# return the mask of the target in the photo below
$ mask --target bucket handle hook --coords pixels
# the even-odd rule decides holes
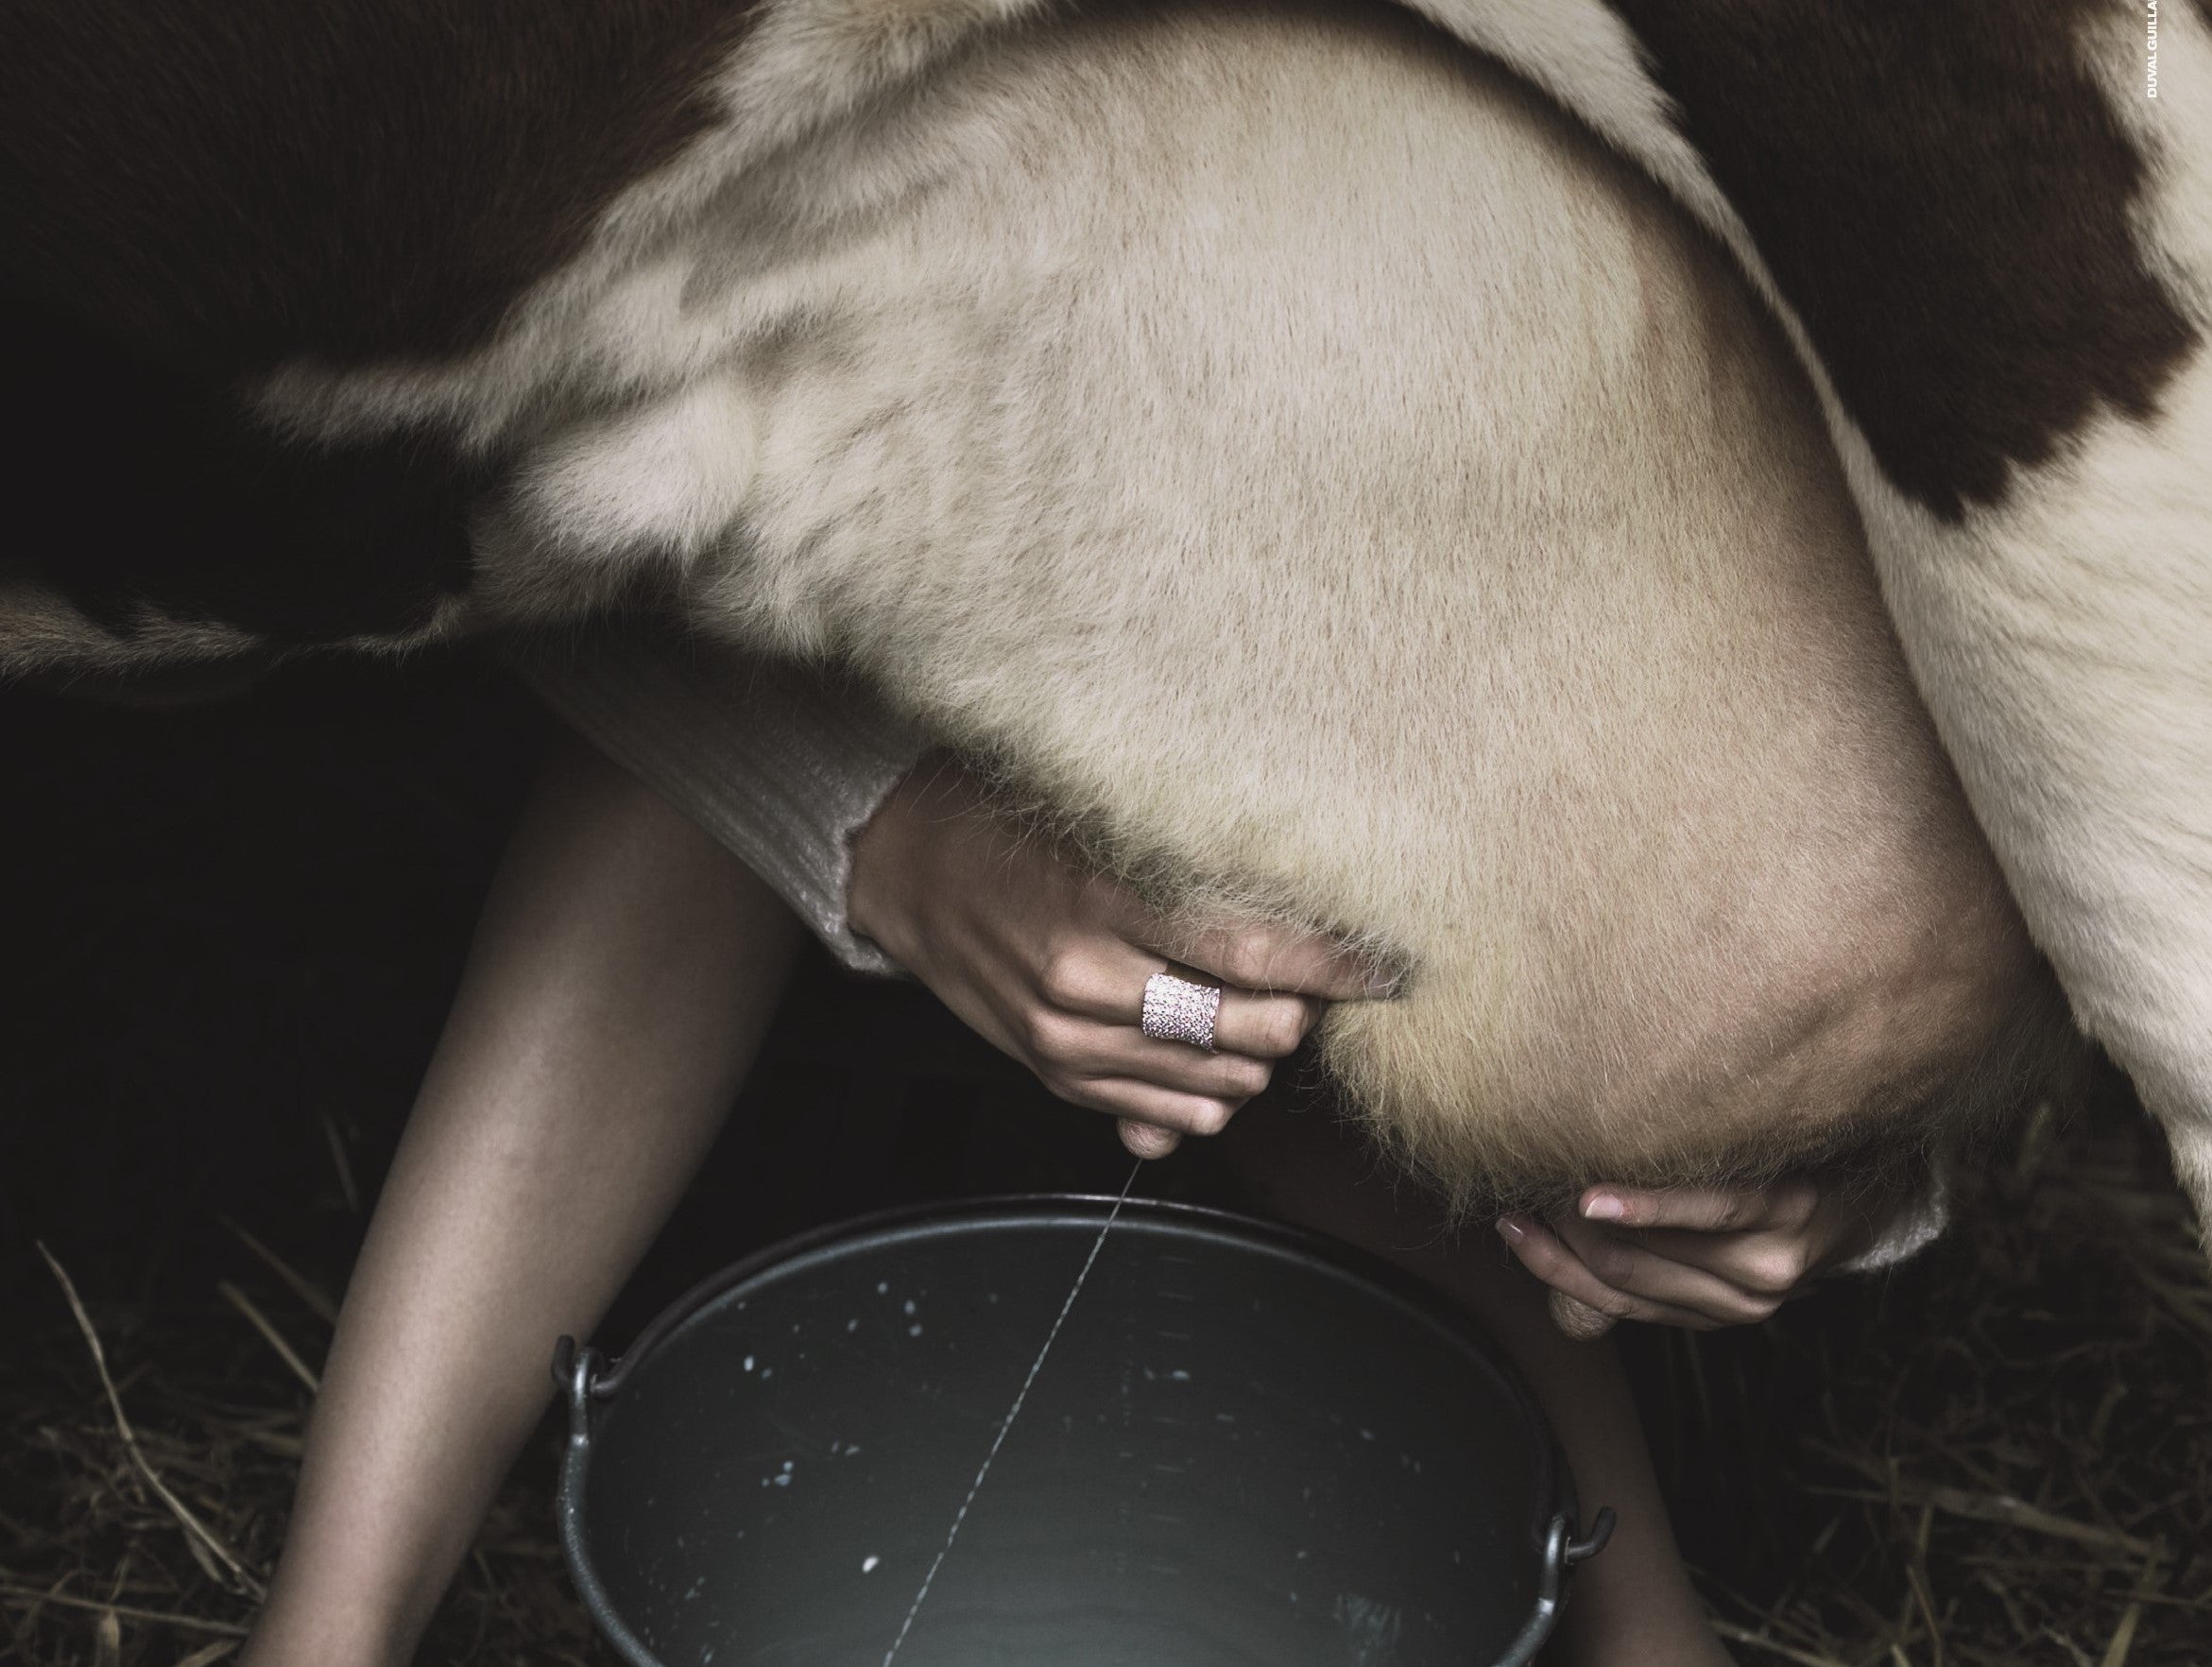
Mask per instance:
[[[1613,1506],[1601,1507],[1593,1520],[1588,1535],[1580,1540],[1569,1540],[1561,1545],[1559,1555],[1563,1567],[1571,1569],[1596,1555],[1604,1549],[1614,1531],[1617,1520]]]

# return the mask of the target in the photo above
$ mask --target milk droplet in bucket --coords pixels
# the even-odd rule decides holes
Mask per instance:
[[[879,1565],[881,1561],[880,1556],[871,1555],[864,1558],[861,1569],[864,1573],[873,1572]]]

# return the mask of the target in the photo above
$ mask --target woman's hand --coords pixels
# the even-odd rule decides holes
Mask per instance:
[[[933,757],[916,766],[855,839],[848,904],[850,924],[932,988],[961,1020],[1030,1069],[1060,1098],[1119,1117],[1123,1144],[1136,1156],[1154,1159],[1173,1150],[1184,1134],[1217,1134],[1239,1107],[1267,1085],[1275,1062],[1296,1049],[1327,1002],[1387,993],[1375,970],[1341,944],[1281,927],[1238,922],[1178,934],[1125,888],[1089,873],[993,810],[979,782],[952,760]],[[1225,988],[1215,1023],[1215,1052],[1146,1037],[1138,1029],[1144,984],[1153,973],[1207,974]]]
[[[1573,1212],[1563,1212],[1545,1225],[1526,1215],[1506,1215],[1497,1227],[1523,1264],[1552,1291],[1552,1317],[1571,1336],[1593,1338],[1625,1318],[1706,1330],[1763,1320],[1809,1281],[1865,1250],[1883,1224],[1880,1203],[1795,1178],[1751,1191],[1695,1188],[1643,1190],[1607,1185],[1586,1190]]]

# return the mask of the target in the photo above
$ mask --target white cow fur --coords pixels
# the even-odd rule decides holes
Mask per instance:
[[[2065,456],[2020,483],[2015,501],[1956,530],[1936,528],[1864,491],[1882,577],[1913,669],[1979,808],[2000,858],[2083,1023],[2129,1066],[2144,1101],[2161,1119],[2212,1247],[2212,359],[2200,350],[2180,373],[2151,424],[2106,414]],[[2181,308],[2201,330],[2212,324],[2212,36],[2200,9],[2161,9],[2159,100],[2143,96],[2142,18],[2123,5],[2105,12],[2082,49],[2149,156],[2149,183],[2135,213],[2143,243]]]
[[[310,432],[365,432],[414,419],[452,425],[489,449],[526,431],[545,436],[529,491],[502,529],[514,584],[495,600],[500,611],[561,610],[609,584],[644,542],[684,562],[716,626],[754,639],[817,644],[825,633],[917,679],[914,653],[884,659],[857,603],[832,607],[794,553],[764,535],[753,568],[732,558],[716,518],[762,513],[786,535],[839,500],[879,527],[905,524],[874,498],[856,461],[889,434],[852,435],[853,456],[813,500],[782,482],[797,454],[775,358],[750,346],[780,335],[820,352],[825,308],[861,341],[851,312],[880,278],[866,263],[916,258],[873,223],[1030,162],[1041,89],[991,86],[995,47],[974,48],[974,35],[1036,9],[1019,0],[786,0],[770,13],[764,51],[739,59],[725,84],[733,120],[616,204],[584,255],[537,288],[492,347],[460,365],[333,375],[297,365],[271,382],[267,407]],[[1419,0],[1427,16],[1525,75],[1639,165],[1728,247],[1800,352],[1858,506],[1910,663],[2025,912],[2087,1026],[2111,1045],[2166,1124],[2202,1212],[2212,1199],[2212,624],[2203,529],[2212,524],[2212,407],[2201,357],[2150,425],[2112,419],[2027,481],[2005,506],[1946,527],[1918,511],[1884,481],[1734,212],[1673,127],[1626,30],[1595,0]],[[2141,97],[2139,17],[2116,0],[2082,42],[2120,115],[2152,143],[2151,184],[2138,216],[2169,284],[2201,319],[2212,280],[2206,30],[2187,8],[2164,13],[2161,100]],[[990,360],[972,352],[988,285],[935,313],[935,349],[973,376]],[[1281,94],[1225,69],[1193,113],[1239,129]],[[942,530],[965,514],[1042,525],[1021,492],[986,507],[945,480],[920,519]],[[1308,123],[1290,152],[1326,169],[1338,138],[1361,138],[1372,112],[1345,108],[1332,129]],[[947,707],[918,680],[911,693],[940,722],[1028,757],[1022,744],[972,723],[966,680]],[[548,545],[574,558],[573,591],[528,571]],[[1121,506],[1137,525],[1162,484],[1139,473]],[[1495,424],[1500,411],[1470,394],[1449,404],[1456,420]],[[1439,303],[1471,304],[1480,279],[1436,280]],[[780,237],[744,221],[767,204],[781,215]],[[971,576],[984,558],[955,551],[942,559]],[[871,550],[878,580],[909,570]],[[1190,457],[1163,445],[1170,479]],[[1321,413],[1305,443],[1326,450]],[[1346,564],[1345,587],[1377,582]],[[903,90],[928,69],[931,91]]]
[[[1170,21],[1087,20],[979,42],[800,145],[752,152],[712,191],[687,162],[472,368],[435,375],[283,379],[271,403],[305,425],[438,414],[530,458],[479,539],[488,590],[504,614],[559,610],[651,567],[704,627],[754,645],[849,655],[936,731],[998,757],[1020,787],[1172,901],[1228,900],[1366,936],[1415,966],[1411,996],[1332,1019],[1327,1058],[1408,1154],[1451,1185],[1531,1188],[1572,1175],[1664,1176],[1820,1152],[1842,1126],[1900,1115],[1934,1088],[2029,965],[2023,938],[1903,676],[1811,399],[1727,266],[1653,192],[1538,100],[1405,21],[1231,13]],[[1895,1031],[1888,991],[1941,988]]]
[[[1643,165],[1728,245],[1791,335],[1818,388],[1912,674],[2037,940],[2055,965],[2081,1023],[2128,1067],[2146,1104],[2162,1122],[2212,1249],[2212,366],[2200,351],[2148,424],[2109,414],[2054,460],[2016,479],[2011,500],[1947,526],[1910,501],[1884,478],[1738,217],[1652,99],[1627,90],[1626,43],[1609,13],[1585,0],[1554,6],[1480,0],[1423,0],[1424,9],[1546,87]],[[2212,318],[2212,39],[2201,12],[2183,6],[2161,12],[2160,99],[2145,97],[2140,8],[2115,2],[2091,17],[2079,47],[2116,112],[2143,144],[2150,166],[2137,218],[2146,253],[2186,313],[2201,327]],[[1571,14],[1583,15],[1575,52],[1559,50]]]

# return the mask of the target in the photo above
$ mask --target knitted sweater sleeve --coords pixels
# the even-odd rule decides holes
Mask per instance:
[[[761,876],[849,969],[878,975],[900,975],[902,969],[850,927],[845,908],[852,839],[927,745],[858,683],[823,669],[756,659],[643,622],[620,622],[584,635],[511,645],[509,662],[558,718],[660,793]]]

